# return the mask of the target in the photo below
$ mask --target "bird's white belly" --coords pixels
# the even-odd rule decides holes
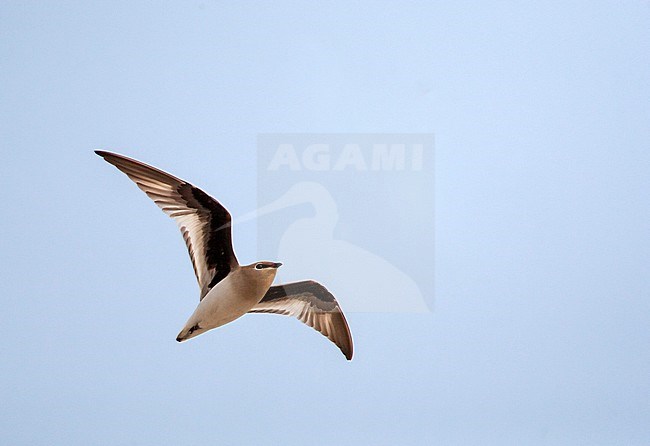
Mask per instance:
[[[195,314],[200,317],[202,322],[201,326],[207,329],[215,328],[228,323],[240,317],[246,313],[262,299],[264,293],[244,293],[236,291],[233,287],[228,276],[225,279],[214,287],[209,292],[203,299],[197,308]]]

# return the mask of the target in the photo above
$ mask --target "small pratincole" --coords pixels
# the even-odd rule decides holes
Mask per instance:
[[[325,287],[311,280],[271,286],[281,263],[261,261],[245,266],[239,265],[232,246],[231,215],[219,202],[191,184],[154,167],[118,154],[102,151],[95,152],[128,176],[168,215],[176,221],[186,243],[200,289],[200,302],[177,337],[178,342],[184,341],[230,322],[248,313],[272,313],[293,316],[321,333],[338,346],[349,361],[353,356],[353,345],[349,327],[336,299]]]

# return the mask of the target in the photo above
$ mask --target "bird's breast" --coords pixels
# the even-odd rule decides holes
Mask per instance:
[[[202,321],[212,329],[230,322],[240,317],[246,313],[261,300],[265,292],[250,287],[242,286],[237,282],[237,276],[228,276],[210,290],[200,303],[196,310]]]

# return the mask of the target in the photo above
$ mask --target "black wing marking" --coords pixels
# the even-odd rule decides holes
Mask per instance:
[[[271,313],[294,316],[304,323],[315,329],[328,338],[339,347],[348,360],[352,359],[353,353],[353,344],[351,334],[346,319],[333,295],[322,285],[314,281],[300,281],[271,287],[261,301],[248,312],[255,313]]]
[[[232,268],[239,266],[232,247],[231,224],[231,215],[219,202],[191,184],[154,167],[118,154],[101,151],[95,152],[124,173],[160,207],[164,212],[175,220],[180,229],[186,244],[200,288],[200,299],[204,297],[210,289],[228,275]]]

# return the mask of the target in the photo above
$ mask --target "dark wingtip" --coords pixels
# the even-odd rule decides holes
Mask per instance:
[[[109,153],[101,150],[96,150],[93,152],[99,156],[104,157],[108,155],[109,155]]]

